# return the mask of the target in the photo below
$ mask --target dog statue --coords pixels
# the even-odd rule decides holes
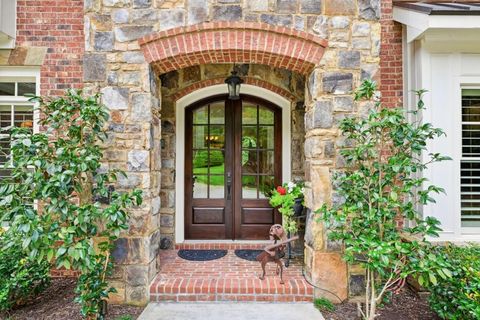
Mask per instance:
[[[271,245],[265,247],[264,251],[258,255],[256,259],[261,263],[263,274],[258,278],[264,281],[266,270],[265,272],[265,267],[268,262],[273,262],[277,263],[276,274],[280,276],[280,284],[284,284],[283,277],[283,263],[281,260],[285,255],[285,249],[287,244],[292,241],[298,239],[298,236],[295,236],[289,239],[282,225],[276,224],[271,226],[269,233],[270,240],[275,242]]]

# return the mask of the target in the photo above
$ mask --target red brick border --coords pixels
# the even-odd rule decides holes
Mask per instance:
[[[220,21],[222,22],[204,23],[186,27],[181,27],[155,33],[139,39],[139,43],[147,60],[159,73],[163,73],[195,65],[211,63],[255,63],[284,68],[303,74],[308,74],[321,60],[327,41],[305,32],[278,26],[274,26],[262,23]]]
[[[276,86],[271,83],[257,78],[251,77],[242,77],[245,84],[248,84],[263,88],[278,94],[282,96],[291,101],[295,101],[296,97],[292,93],[287,90],[280,87]],[[174,101],[175,101],[188,94],[199,89],[214,85],[224,84],[225,76],[220,78],[214,78],[201,81],[195,83],[171,95]]]

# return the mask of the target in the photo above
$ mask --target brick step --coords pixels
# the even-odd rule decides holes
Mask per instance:
[[[187,242],[179,243],[175,244],[175,250],[186,249],[201,249],[205,250],[214,249],[230,250],[243,249],[264,249],[268,245],[272,243],[271,241],[263,241],[241,242],[236,242],[229,241],[225,242]]]
[[[150,290],[150,300],[155,302],[166,301],[174,302],[193,301],[251,301],[274,302],[311,302],[313,298],[313,287],[307,283],[302,274],[302,265],[298,263],[292,263],[289,268],[284,268],[284,278],[285,284],[280,284],[280,278],[275,274],[276,266],[272,263],[267,264],[265,280],[261,280],[257,277],[261,274],[261,268],[259,263],[255,261],[246,261],[235,256],[231,249],[226,256],[220,259],[208,261],[189,261],[178,258],[176,250],[169,250],[161,253],[160,258],[161,270],[151,285]]]
[[[312,301],[313,289],[305,280],[300,278],[292,279],[285,279],[285,284],[280,284],[278,278],[265,278],[265,280],[255,279],[234,279],[225,277],[223,278],[161,278],[152,284],[150,291],[151,301],[172,301],[176,302],[187,301],[254,301],[287,302]]]

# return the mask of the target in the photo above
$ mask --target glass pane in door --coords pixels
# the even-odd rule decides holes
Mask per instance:
[[[224,198],[225,183],[225,119],[224,102],[205,105],[193,111],[192,149],[192,154],[193,198],[220,199]]]
[[[270,189],[273,188],[274,162],[275,143],[274,130],[274,112],[263,106],[247,103],[242,104],[242,189],[242,197],[245,199],[252,199],[265,198]]]

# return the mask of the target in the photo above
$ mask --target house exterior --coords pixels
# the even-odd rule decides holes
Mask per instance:
[[[315,290],[314,294],[329,297],[328,291],[344,300],[354,295],[363,282],[362,270],[347,266],[341,259],[341,246],[328,240],[323,225],[316,221],[312,212],[323,204],[338,201],[331,175],[346,165],[338,152],[346,143],[339,134],[338,123],[344,117],[364,114],[369,109],[369,103],[353,101],[353,92],[363,79],[371,78],[379,82],[383,103],[388,106],[411,105],[415,102],[410,90],[424,88],[432,91],[427,97],[428,112],[422,118],[446,130],[448,136],[430,145],[431,150],[452,156],[453,161],[435,166],[427,174],[433,183],[443,186],[447,192],[435,205],[424,208],[424,214],[439,217],[444,229],[440,240],[459,241],[480,240],[480,202],[476,198],[480,139],[476,114],[480,114],[480,50],[477,33],[480,26],[480,7],[474,4],[429,4],[383,0],[39,0],[0,0],[0,126],[25,125],[36,127],[36,115],[23,94],[60,95],[67,88],[83,88],[88,93],[102,92],[103,103],[110,109],[109,139],[105,144],[105,167],[123,169],[129,177],[118,180],[117,190],[143,189],[144,205],[131,210],[130,228],[117,243],[114,255],[117,266],[113,283],[119,292],[112,300],[142,305],[150,299],[150,286],[162,264],[158,251],[191,244],[246,243],[267,239],[269,225],[281,222],[281,217],[267,204],[266,191],[283,182],[302,179],[306,184],[305,201],[310,213],[305,226],[305,272],[309,281],[325,290]],[[240,100],[228,100],[225,79],[234,69],[242,79]],[[0,170],[0,177],[9,173]],[[8,151],[8,144],[0,146]]]

